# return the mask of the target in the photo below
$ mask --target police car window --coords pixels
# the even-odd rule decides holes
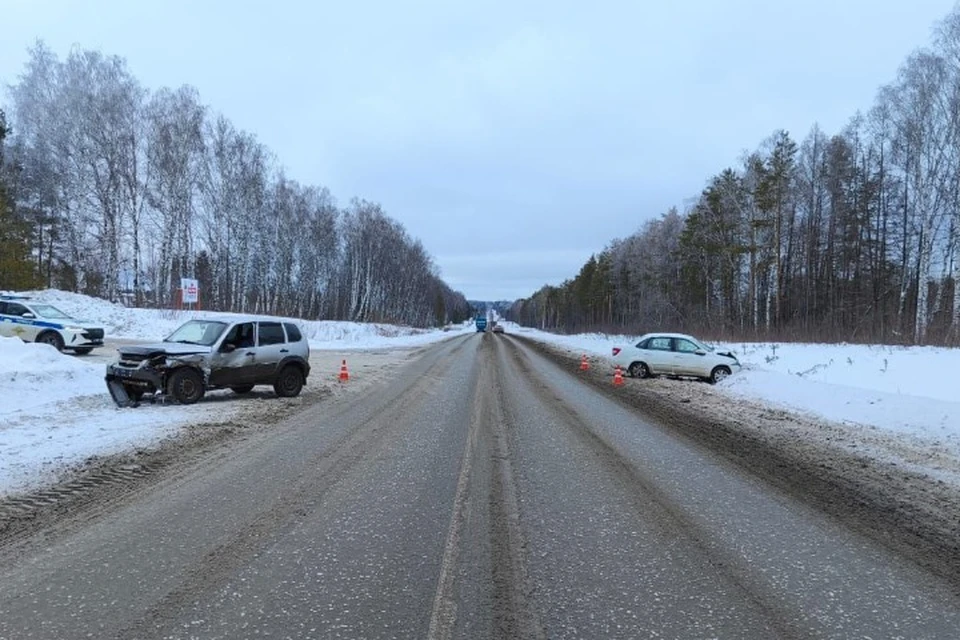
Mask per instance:
[[[8,315],[22,316],[25,313],[29,313],[29,310],[24,306],[20,304],[16,303],[7,303],[5,313]]]
[[[259,346],[263,346],[275,344],[284,344],[285,338],[283,328],[279,322],[260,322],[258,332]]]
[[[42,304],[40,305],[34,305],[35,311],[40,315],[46,318],[57,319],[70,319],[71,317],[54,306]]]

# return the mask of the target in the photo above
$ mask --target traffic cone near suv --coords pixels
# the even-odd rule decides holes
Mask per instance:
[[[349,374],[347,369],[346,360],[344,359],[342,363],[339,375],[339,381],[344,382],[349,381]]]
[[[587,361],[587,357],[583,353],[580,365],[580,370],[587,370],[589,369],[589,365]]]

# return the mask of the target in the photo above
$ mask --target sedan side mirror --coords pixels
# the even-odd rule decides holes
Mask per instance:
[[[699,350],[695,351],[695,354],[699,356],[705,356],[706,354],[707,353],[703,350]]]
[[[22,314],[22,317],[30,319],[32,319],[36,317],[35,314],[34,314],[30,312],[26,312]]]

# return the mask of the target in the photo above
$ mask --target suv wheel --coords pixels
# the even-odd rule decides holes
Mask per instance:
[[[173,397],[179,404],[193,404],[200,400],[203,396],[205,392],[202,376],[196,370],[187,367],[183,367],[178,369],[170,376],[167,387],[167,393]]]
[[[274,384],[274,389],[277,395],[281,397],[294,397],[300,394],[303,386],[303,375],[298,367],[291,365],[287,365],[280,372]]]
[[[139,402],[144,394],[144,390],[142,388],[128,385],[123,385],[124,389],[131,400],[135,402]]]

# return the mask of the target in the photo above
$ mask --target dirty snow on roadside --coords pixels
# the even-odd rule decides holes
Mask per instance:
[[[715,347],[734,351],[744,367],[742,371],[712,388],[730,397],[758,401],[776,408],[869,431],[949,451],[960,458],[960,393],[956,392],[955,372],[960,371],[960,349],[937,347],[906,347],[875,345],[768,343],[716,343]],[[597,334],[558,335],[527,328],[512,328],[515,333],[609,363],[612,347],[635,344],[639,337]]]
[[[184,408],[145,406],[135,412],[119,411],[105,391],[103,366],[86,363],[80,358],[60,353],[52,346],[23,342],[16,338],[0,338],[0,486],[0,495],[55,481],[63,468],[95,455],[107,455],[152,444],[173,433],[179,424],[195,416]]]
[[[105,456],[149,447],[181,431],[187,425],[229,419],[223,403],[200,403],[188,407],[145,404],[133,410],[120,410],[113,403],[104,384],[104,364],[90,362],[88,358],[57,352],[53,347],[0,336],[0,497],[42,487],[57,481],[62,473],[93,456]],[[234,315],[187,311],[135,309],[78,294],[52,290],[20,293],[54,305],[74,317],[104,324],[108,340],[117,338],[158,342],[189,318],[199,315]],[[413,348],[450,337],[471,328],[468,324],[448,331],[419,329],[389,325],[292,319],[302,327],[313,349],[346,354],[351,351]],[[242,402],[229,410],[241,410]]]

